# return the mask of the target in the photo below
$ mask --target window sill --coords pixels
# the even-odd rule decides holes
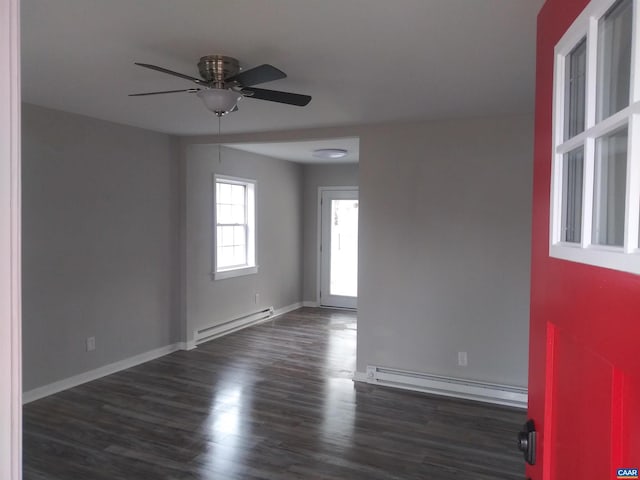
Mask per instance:
[[[631,253],[625,253],[623,249],[615,247],[592,246],[585,248],[580,248],[579,246],[563,244],[550,245],[549,254],[551,257],[590,265],[605,268],[636,274],[640,274],[640,255],[638,251]]]
[[[241,276],[256,274],[258,271],[258,265],[255,266],[238,268],[220,271],[211,273],[212,280],[219,280]]]

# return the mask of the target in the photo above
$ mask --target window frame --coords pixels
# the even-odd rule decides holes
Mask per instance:
[[[640,220],[640,0],[632,0],[631,64],[630,68],[629,105],[618,112],[600,121],[596,117],[597,96],[598,22],[618,0],[592,0],[576,19],[555,47],[554,54],[552,152],[549,246],[549,256],[556,258],[633,273],[640,274],[639,226]],[[594,182],[596,163],[596,141],[624,126],[628,127],[625,211],[624,226],[624,246],[617,247],[594,244],[592,238],[594,199]],[[562,242],[563,156],[581,146],[584,150],[582,205],[582,229],[579,243]],[[586,65],[585,120],[584,131],[564,141],[566,78],[566,62],[569,54],[585,37],[587,42]]]
[[[212,269],[211,276],[213,280],[218,280],[235,277],[254,274],[258,273],[257,254],[257,203],[256,199],[257,189],[257,180],[219,174],[214,174],[213,178],[212,199],[213,197],[212,208]],[[217,209],[218,211],[217,187],[218,183],[245,186],[245,221],[244,225],[246,234],[245,251],[246,264],[219,268],[217,251],[218,243],[218,232]]]

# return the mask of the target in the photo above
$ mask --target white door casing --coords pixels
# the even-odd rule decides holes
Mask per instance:
[[[19,0],[0,0],[0,280],[0,479],[19,480],[21,476],[22,445],[21,388],[21,338],[20,215],[20,98],[19,59]]]

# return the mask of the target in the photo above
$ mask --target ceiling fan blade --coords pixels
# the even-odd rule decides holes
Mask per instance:
[[[286,78],[286,74],[272,65],[264,64],[239,73],[224,80],[227,82],[232,82],[234,81],[243,86],[250,86],[275,80]]]
[[[193,88],[190,89],[171,90],[167,91],[151,92],[145,93],[131,94],[127,95],[131,97],[142,96],[165,94],[182,92],[186,92],[193,93],[197,92],[201,89]]]
[[[136,65],[164,73],[182,78],[188,80],[192,81],[198,84],[207,84],[204,80],[184,74],[177,72],[161,67],[149,64],[134,62]]]
[[[247,98],[252,98],[298,106],[305,106],[310,102],[312,98],[311,96],[286,92],[271,90],[256,88],[250,87],[252,88],[244,88],[241,90],[243,94],[247,94]]]

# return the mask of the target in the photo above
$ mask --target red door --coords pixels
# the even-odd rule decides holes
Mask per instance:
[[[536,465],[527,467],[527,476],[534,480],[605,480],[618,478],[618,469],[640,469],[640,276],[549,257],[549,250],[553,112],[554,47],[589,2],[585,0],[547,0],[538,17],[534,181],[529,391],[529,417],[535,422],[538,433]],[[633,8],[640,8],[637,1]]]

